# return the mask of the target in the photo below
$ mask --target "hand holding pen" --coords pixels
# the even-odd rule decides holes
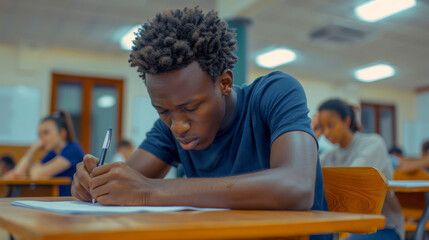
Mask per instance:
[[[102,149],[101,154],[97,167],[103,166],[105,158],[108,148],[109,150],[111,139],[112,134],[112,130],[110,127],[106,133],[103,145],[102,144]],[[95,199],[93,198],[92,197],[92,201],[93,205],[95,203]]]

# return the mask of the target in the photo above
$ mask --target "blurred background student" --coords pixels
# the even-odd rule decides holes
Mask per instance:
[[[398,166],[401,160],[404,156],[403,157],[403,152],[401,148],[395,145],[391,147],[388,152],[388,156],[389,160],[392,165],[393,170],[395,170]]]
[[[76,140],[71,119],[68,113],[63,111],[59,111],[42,119],[38,127],[38,132],[39,140],[30,147],[14,168],[5,174],[4,177],[9,179],[27,177],[37,179],[41,178],[62,177],[67,177],[72,178],[75,172],[75,165],[83,160],[84,152],[79,144]],[[59,196],[71,196],[70,185],[59,185]],[[47,152],[43,158],[34,161],[33,157],[36,151],[42,148]]]
[[[321,154],[320,157],[322,167],[373,167],[382,171],[386,178],[392,179],[393,169],[389,161],[387,150],[383,138],[377,134],[361,133],[360,126],[357,122],[355,108],[339,99],[330,99],[319,106],[318,111],[312,119],[312,126],[316,136],[318,138],[323,134],[331,143],[336,145],[334,148]],[[399,203],[393,192],[387,192],[382,212],[386,219],[386,224],[384,229],[380,229],[376,233],[363,235],[357,234],[353,234],[346,239],[352,240],[363,239],[384,239],[397,240],[404,239],[404,221],[401,208]]]
[[[423,142],[421,150],[422,154],[420,158],[403,158],[405,157],[400,158],[400,162],[398,168],[401,171],[407,173],[411,173],[420,170],[424,170],[429,173],[429,140]]]
[[[114,156],[113,157],[111,162],[125,162],[133,153],[136,149],[134,145],[133,145],[131,141],[125,139],[121,139],[117,144],[116,152]]]

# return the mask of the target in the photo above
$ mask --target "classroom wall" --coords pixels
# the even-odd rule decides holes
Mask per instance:
[[[407,151],[406,152],[407,155],[415,157],[420,157],[422,153],[421,152],[421,147],[423,143],[429,139],[429,92],[422,92],[417,95],[417,119],[413,121],[407,121],[403,123],[403,128],[406,129],[406,133],[405,137],[404,146],[406,146]]]
[[[359,105],[361,101],[371,102],[376,103],[393,104],[396,106],[397,128],[397,141],[399,145],[403,145],[404,139],[404,135],[402,123],[406,121],[415,121],[417,117],[416,100],[416,93],[412,90],[407,90],[383,87],[383,88],[374,86],[370,84],[362,84],[357,82],[351,84],[331,83],[315,79],[302,78],[298,76],[294,76],[300,81],[305,90],[307,98],[311,116],[315,113],[317,108],[324,100],[334,97],[345,99],[354,104]],[[267,73],[267,71],[252,71],[250,74],[252,80]]]
[[[51,83],[51,76],[52,72],[79,75],[85,75],[112,78],[120,78],[124,80],[123,136],[131,139],[132,127],[132,105],[135,98],[139,96],[146,96],[147,92],[143,82],[134,68],[129,67],[128,60],[128,54],[125,50],[123,54],[103,54],[95,52],[35,47],[20,45],[12,45],[0,44],[0,85],[12,86],[21,85],[25,85],[38,88],[42,91],[40,118],[49,114],[50,105]]]
[[[140,109],[133,105],[137,100],[147,98],[147,91],[142,81],[139,77],[135,69],[129,67],[127,51],[119,55],[109,54],[103,54],[96,52],[57,49],[19,45],[10,45],[0,44],[0,85],[26,85],[39,88],[42,92],[40,117],[49,114],[51,86],[51,73],[54,72],[79,75],[90,75],[102,77],[120,78],[124,79],[123,137],[133,138],[132,134],[139,131],[133,128],[133,109]],[[322,100],[332,97],[340,97],[348,99],[355,104],[361,101],[395,104],[397,108],[397,121],[398,128],[397,135],[398,143],[402,145],[403,135],[402,122],[407,121],[416,121],[416,94],[411,90],[375,87],[369,84],[339,84],[329,83],[315,79],[307,79],[296,76],[303,86],[307,94],[308,104],[312,114]],[[252,80],[268,71],[251,71],[249,75]]]

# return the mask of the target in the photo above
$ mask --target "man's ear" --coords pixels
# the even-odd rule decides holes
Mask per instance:
[[[230,69],[226,69],[218,78],[217,77],[216,84],[219,88],[224,96],[228,95],[231,93],[233,85],[233,74],[231,70]]]

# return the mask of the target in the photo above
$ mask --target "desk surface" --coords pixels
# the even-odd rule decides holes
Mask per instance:
[[[224,211],[202,212],[189,211],[166,213],[145,213],[106,215],[65,215],[18,207],[10,205],[10,202],[18,199],[10,199],[2,198],[0,202],[0,227],[9,232],[23,239],[60,239],[64,240],[73,239],[103,240],[118,239],[225,239],[238,238],[236,239],[288,236],[304,236],[309,234],[333,232],[373,232],[384,227],[385,221],[384,217],[377,215],[369,215],[311,211],[302,212],[286,211]],[[25,199],[54,201],[63,200],[73,200],[69,197],[55,198],[45,198],[27,198]]]
[[[429,180],[390,180],[389,183],[388,189],[393,191],[400,192],[429,192]]]
[[[58,178],[40,179],[30,179],[26,178],[20,179],[4,179],[0,178],[0,185],[28,185],[32,184],[39,185],[55,185],[68,184],[71,182],[70,178],[64,177],[56,177]]]

